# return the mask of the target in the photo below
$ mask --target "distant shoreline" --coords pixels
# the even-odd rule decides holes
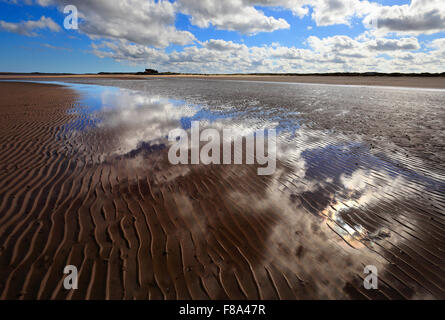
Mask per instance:
[[[197,79],[232,80],[243,80],[273,82],[311,83],[318,84],[347,85],[380,86],[441,89],[445,89],[445,75],[441,74],[421,75],[423,74],[416,75],[412,74],[406,75],[385,75],[381,74],[377,75],[355,75],[333,75],[329,74],[323,75],[252,75],[204,75],[182,74],[156,74],[152,75],[146,74],[142,75],[113,73],[107,74],[12,74],[0,73],[0,79],[4,80],[35,79],[80,78],[116,79],[129,80],[141,80],[153,78]]]

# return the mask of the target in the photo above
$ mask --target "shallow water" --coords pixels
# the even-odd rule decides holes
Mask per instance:
[[[108,163],[114,159],[125,162],[140,156],[137,167],[138,175],[151,171],[152,162],[144,162],[144,158],[166,148],[168,132],[176,128],[190,129],[190,121],[199,121],[207,126],[234,129],[240,136],[261,129],[276,129],[278,166],[267,186],[267,197],[260,199],[239,191],[229,197],[229,201],[260,203],[264,201],[272,203],[284,195],[290,202],[282,205],[281,210],[286,213],[285,225],[291,226],[296,223],[293,211],[303,211],[320,219],[349,247],[368,253],[371,258],[384,264],[387,292],[398,291],[401,296],[441,297],[444,292],[444,269],[445,183],[442,159],[444,155],[444,110],[445,92],[439,91],[395,88],[359,87],[256,82],[200,80],[93,80],[87,79],[68,84],[80,92],[81,98],[77,106],[69,111],[80,116],[65,128],[66,136],[76,132],[75,138],[83,142],[82,150],[98,163]],[[271,237],[271,248],[284,239]],[[286,246],[293,248],[295,238],[286,239]],[[187,170],[180,175],[187,177]]]
[[[202,106],[207,111],[235,112],[244,113],[244,119],[276,119],[284,126],[305,124],[316,129],[337,131],[343,133],[363,135],[368,142],[388,142],[393,145],[384,149],[402,148],[405,152],[422,159],[432,168],[443,173],[445,158],[445,91],[438,89],[422,89],[387,87],[351,86],[289,83],[269,83],[250,81],[179,79],[152,79],[146,80],[80,79],[66,81],[80,83],[98,84],[135,90],[154,96],[183,101],[187,104]]]
[[[426,167],[431,164],[431,169],[445,169],[440,166],[435,166],[426,159],[408,158],[410,148],[401,149],[383,134],[377,137],[369,137],[365,131],[371,129],[371,120],[384,123],[385,118],[378,119],[377,111],[372,109],[380,109],[380,114],[391,113],[386,119],[394,122],[399,117],[404,117],[399,126],[412,126],[411,130],[422,131],[422,127],[432,130],[437,139],[437,148],[444,148],[445,140],[438,139],[445,134],[440,128],[445,127],[445,91],[425,89],[318,85],[287,83],[267,83],[242,81],[164,80],[102,80],[86,79],[79,83],[69,83],[70,86],[80,92],[82,97],[78,108],[71,111],[84,113],[102,122],[101,126],[118,126],[127,130],[128,135],[142,137],[126,148],[131,150],[139,143],[154,141],[166,137],[171,129],[177,128],[190,129],[191,120],[219,126],[237,127],[240,134],[258,129],[276,129],[279,136],[289,144],[299,143],[298,137],[309,132],[314,139],[333,139],[321,154],[326,157],[343,148],[362,148],[361,155],[368,153],[367,166],[377,166],[384,167],[417,180],[422,179],[422,173],[428,174]],[[345,115],[366,111],[356,115],[360,118],[357,123],[351,123],[357,128],[352,133],[346,124],[352,121]],[[141,126],[151,129],[154,123],[160,129],[156,132],[140,135]],[[377,143],[390,149],[378,149],[369,138],[376,138]],[[335,121],[333,128],[326,129],[320,123]],[[417,164],[424,167],[418,169],[425,172],[420,173],[409,169]],[[414,118],[407,110],[422,114],[422,118]],[[430,172],[437,177],[442,178],[443,170]],[[423,145],[430,145],[434,141],[424,141]],[[101,86],[82,83],[94,83],[101,82]],[[335,136],[339,141],[339,145],[335,144]],[[431,185],[432,179],[425,179]],[[254,91],[256,98],[251,98]],[[357,160],[351,156],[350,161]],[[80,131],[85,128],[81,124]]]

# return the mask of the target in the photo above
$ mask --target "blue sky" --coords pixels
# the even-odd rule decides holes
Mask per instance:
[[[373,1],[349,0],[279,0],[275,2],[262,0],[235,0],[202,2],[189,0],[165,1],[143,0],[102,1],[76,0],[69,1],[59,0],[0,0],[0,72],[49,72],[92,73],[103,71],[139,71],[147,67],[168,71],[216,73],[251,72],[314,72],[355,71],[444,72],[445,60],[445,2],[441,0]],[[74,3],[79,13],[79,30],[65,30],[63,7]],[[378,27],[369,27],[368,21],[378,21]]]

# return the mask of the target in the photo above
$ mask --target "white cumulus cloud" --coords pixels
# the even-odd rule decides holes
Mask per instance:
[[[60,31],[60,26],[56,23],[49,17],[42,16],[39,20],[34,20],[22,21],[17,23],[7,22],[0,19],[0,29],[6,31],[28,36],[37,36],[36,30],[47,29],[56,32]]]
[[[387,6],[382,6],[376,9],[364,19],[365,23],[369,23],[372,18],[378,23],[378,30],[382,33],[389,32],[393,32],[401,34],[431,34],[445,31],[445,1],[441,0],[412,0],[410,4]]]
[[[271,32],[280,29],[288,29],[290,26],[288,22],[281,18],[277,19],[271,16],[266,16],[262,11],[255,8],[254,3],[244,0],[231,0],[219,1],[205,0],[201,1],[189,0],[178,0],[178,7],[180,11],[191,16],[191,23],[201,28],[206,28],[211,25],[218,29],[237,31],[248,34],[263,32]]]
[[[124,42],[107,42],[100,45],[95,45],[95,52],[98,56],[111,58],[143,66],[151,66],[164,71],[206,73],[271,73],[357,72],[445,72],[445,57],[444,40],[434,40],[427,46],[428,52],[419,51],[421,47],[417,39],[412,37],[396,39],[351,37],[345,36],[337,36],[321,38],[313,36],[307,39],[308,48],[287,47],[275,44],[268,46],[248,46],[244,44],[218,39],[214,39],[168,53],[164,51],[131,44]],[[384,58],[381,53],[386,53]]]
[[[195,38],[193,34],[187,31],[177,30],[174,25],[176,14],[175,5],[166,0],[123,0],[119,1],[99,0],[38,0],[39,4],[44,6],[53,5],[57,5],[62,10],[65,5],[73,5],[77,7],[79,16],[82,20],[78,27],[81,31],[94,38],[105,38],[130,41],[135,43],[160,47],[165,47],[172,43],[180,45],[184,45],[192,42]]]

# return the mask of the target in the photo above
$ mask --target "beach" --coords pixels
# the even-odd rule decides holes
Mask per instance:
[[[81,78],[104,79],[131,79],[135,80],[140,79],[160,78],[185,79],[216,80],[232,80],[251,81],[274,82],[282,82],[320,84],[343,85],[366,86],[381,86],[398,87],[421,88],[428,88],[445,89],[445,77],[400,76],[340,76],[286,75],[205,75],[141,75],[109,74],[102,75],[98,74],[85,75],[81,74],[77,75],[34,75],[30,74],[22,75],[0,75],[0,79],[6,80],[11,79],[17,80],[22,79],[72,79]]]
[[[327,86],[306,88],[295,98],[293,88],[283,87],[282,101],[260,96],[257,105],[248,94],[250,89],[236,84],[216,85],[220,90],[209,90],[206,84],[192,92],[175,76],[165,85],[128,83],[124,81],[148,78],[131,76],[111,89],[97,93],[99,106],[93,111],[85,111],[95,103],[85,98],[88,91],[76,90],[76,85],[0,82],[0,299],[429,299],[445,299],[444,245],[445,205],[443,161],[444,142],[437,135],[444,124],[440,93],[421,92],[417,98],[419,111],[411,106],[406,92],[375,91],[364,89],[348,95]],[[277,169],[274,175],[257,175],[258,164],[196,165],[171,165],[167,158],[166,133],[181,124],[186,131],[193,119],[219,129],[230,125],[241,131],[257,120],[262,124],[279,128]],[[257,81],[288,82],[431,88],[445,88],[445,78],[381,78],[209,76],[196,79]],[[363,288],[364,268],[367,264],[379,268],[379,287],[375,291]],[[66,290],[63,285],[65,265],[75,265],[79,272],[78,290]],[[421,104],[427,98],[432,106],[422,120],[415,117],[428,106]],[[86,89],[95,78],[117,79],[111,76],[82,77]],[[320,104],[323,99],[333,99],[333,91],[340,107]],[[375,97],[375,108],[358,104],[356,96],[363,102]],[[394,106],[386,105],[386,96],[400,103]],[[223,105],[229,95],[236,99],[231,106]],[[170,100],[162,98],[169,85]],[[301,107],[290,103],[301,98]]]

